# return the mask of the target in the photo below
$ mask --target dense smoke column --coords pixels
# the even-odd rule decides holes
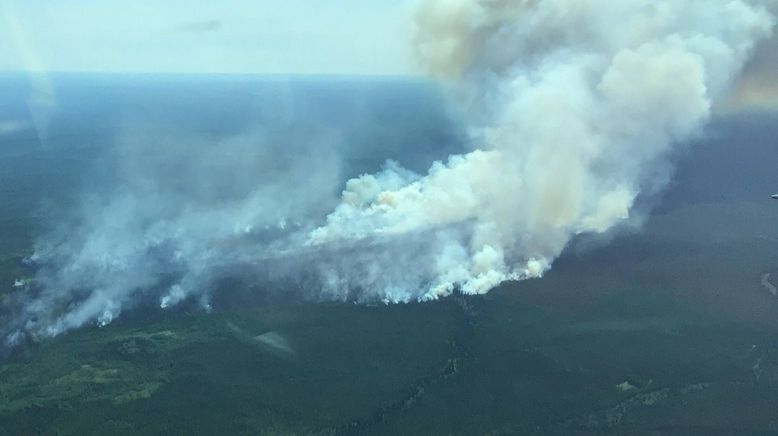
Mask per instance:
[[[601,233],[628,219],[634,201],[642,190],[663,185],[670,149],[697,134],[709,118],[713,102],[727,92],[758,40],[769,35],[773,19],[759,1],[699,0],[684,1],[610,0],[432,0],[422,3],[417,16],[416,50],[430,71],[455,83],[459,101],[471,125],[477,150],[434,165],[426,176],[398,184],[399,175],[391,169],[349,181],[340,206],[328,217],[325,225],[309,234],[309,244],[316,246],[346,241],[372,241],[423,232],[431,243],[424,259],[432,265],[412,297],[433,299],[458,289],[466,293],[484,293],[503,281],[541,276],[574,235],[589,232]],[[363,281],[346,268],[339,271],[339,284]],[[390,287],[374,290],[391,300],[409,297]]]

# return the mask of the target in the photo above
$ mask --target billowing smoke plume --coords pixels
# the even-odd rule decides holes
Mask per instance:
[[[433,166],[425,177],[409,177],[390,168],[375,176],[369,174],[348,182],[341,205],[327,218],[327,224],[311,233],[309,243],[315,245],[344,241],[380,240],[413,233],[433,234],[424,286],[415,289],[414,297],[433,298],[459,290],[468,293],[482,293],[507,280],[541,276],[576,233],[603,232],[628,218],[633,203],[644,186],[651,186],[671,147],[697,133],[709,116],[713,101],[727,91],[757,41],[768,34],[773,22],[764,8],[748,1],[544,0],[443,0],[426,2],[419,14],[418,50],[433,72],[458,80],[480,149]]]
[[[456,291],[483,294],[504,281],[541,276],[576,234],[605,232],[628,219],[637,196],[645,189],[657,189],[672,148],[698,133],[709,117],[713,102],[727,91],[758,40],[769,35],[773,19],[758,0],[429,0],[419,5],[415,48],[429,71],[451,84],[453,100],[470,126],[474,150],[434,164],[426,175],[415,174],[390,161],[381,172],[349,180],[335,209],[324,213],[331,171],[327,165],[306,163],[304,152],[267,177],[266,184],[232,196],[217,208],[197,209],[144,176],[143,167],[128,167],[124,186],[102,203],[90,204],[89,213],[78,224],[41,241],[33,260],[41,265],[39,294],[24,306],[7,333],[11,342],[25,335],[53,335],[88,322],[108,323],[127,307],[152,298],[162,307],[199,299],[206,307],[225,277],[238,276],[251,283],[298,290],[303,298],[402,301],[433,299]],[[209,169],[178,162],[169,169],[178,178],[190,172],[207,175]],[[212,195],[225,186],[207,185],[200,194]],[[163,157],[155,165],[171,165]],[[241,162],[222,162],[226,168]]]

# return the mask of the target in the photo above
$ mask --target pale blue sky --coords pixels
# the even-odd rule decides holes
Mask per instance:
[[[297,74],[413,74],[413,69],[408,41],[412,28],[410,0],[186,0],[0,0],[0,70],[98,71],[103,72],[194,72]]]

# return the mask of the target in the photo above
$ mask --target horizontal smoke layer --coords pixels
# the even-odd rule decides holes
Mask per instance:
[[[322,206],[334,179],[335,164],[310,163],[303,157],[276,166],[264,185],[236,194],[217,208],[200,209],[168,192],[131,159],[124,164],[125,184],[106,201],[91,204],[76,225],[41,240],[32,259],[40,265],[37,296],[19,303],[18,314],[6,330],[7,340],[54,335],[89,322],[108,323],[128,307],[150,298],[163,308],[197,298],[207,307],[222,278],[238,275],[248,282],[300,289],[307,298],[400,301],[432,299],[455,292],[484,293],[504,281],[542,276],[573,236],[587,232],[601,233],[626,220],[640,191],[658,189],[667,173],[666,161],[672,146],[698,133],[709,116],[713,102],[727,91],[757,42],[770,34],[773,19],[758,0],[431,0],[421,4],[417,17],[418,30],[414,42],[421,59],[431,72],[454,84],[454,98],[469,124],[477,149],[434,164],[426,175],[418,175],[390,161],[381,172],[349,180],[338,205],[327,215]],[[198,168],[201,159],[179,161],[182,152],[161,156],[155,165],[203,175],[213,168]],[[253,149],[242,150],[262,167],[274,154]],[[215,185],[195,191],[202,196],[214,195]],[[247,164],[244,160],[222,162],[222,168]]]

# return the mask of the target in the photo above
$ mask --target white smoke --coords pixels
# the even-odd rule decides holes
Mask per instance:
[[[722,96],[746,61],[756,41],[769,35],[773,19],[758,2],[719,0],[622,0],[615,2],[608,0],[440,0],[424,2],[419,11],[418,51],[433,72],[456,80],[477,133],[480,149],[433,166],[425,177],[413,179],[390,168],[376,176],[366,175],[348,182],[342,201],[323,226],[310,233],[310,245],[330,244],[336,241],[380,238],[457,226],[456,237],[441,231],[443,241],[431,246],[435,266],[427,278],[430,284],[413,295],[422,298],[436,298],[458,289],[466,293],[484,293],[503,281],[541,276],[574,235],[589,232],[602,233],[629,218],[630,209],[643,186],[655,183],[647,178],[655,174],[673,146],[695,135],[709,118],[713,101]]]
[[[73,218],[58,215],[56,226],[38,240],[30,260],[38,269],[34,280],[22,282],[25,290],[14,295],[19,299],[16,316],[6,326],[9,343],[19,341],[26,335],[37,337],[53,336],[91,322],[101,326],[111,322],[124,311],[140,304],[153,304],[164,309],[194,297],[207,310],[210,306],[210,291],[226,276],[248,276],[241,270],[254,267],[257,259],[274,250],[273,242],[284,229],[300,230],[307,220],[320,217],[332,205],[331,194],[340,181],[338,161],[327,135],[317,131],[317,142],[296,140],[286,127],[277,132],[258,131],[221,140],[214,145],[204,138],[188,137],[180,132],[154,131],[142,124],[126,128],[109,160],[119,167],[108,179],[107,195],[96,192],[93,186],[86,187],[89,194]],[[299,220],[288,224],[284,220],[290,216]],[[315,161],[299,157],[316,155]]]
[[[27,303],[8,335],[14,341],[25,332],[34,336],[53,335],[89,322],[108,323],[126,307],[151,294],[164,309],[197,296],[206,307],[220,273],[238,271],[261,283],[295,283],[318,299],[382,300],[389,302],[433,299],[455,292],[484,293],[505,281],[541,276],[577,233],[602,233],[627,220],[636,197],[646,188],[655,190],[673,147],[698,133],[709,118],[713,102],[725,94],[759,40],[769,35],[774,22],[761,1],[753,0],[427,0],[418,7],[415,47],[429,71],[452,84],[456,103],[468,121],[477,148],[434,164],[426,175],[418,175],[390,161],[381,172],[348,180],[339,205],[322,222],[311,199],[326,195],[330,180],[318,165],[306,165],[303,151],[287,168],[294,177],[279,177],[217,208],[180,210],[178,202],[142,177],[144,171],[130,171],[129,188],[102,205],[72,243],[40,243],[36,256],[44,267],[42,294]],[[271,226],[281,235],[256,237],[255,230]],[[201,175],[201,168],[182,165]]]

